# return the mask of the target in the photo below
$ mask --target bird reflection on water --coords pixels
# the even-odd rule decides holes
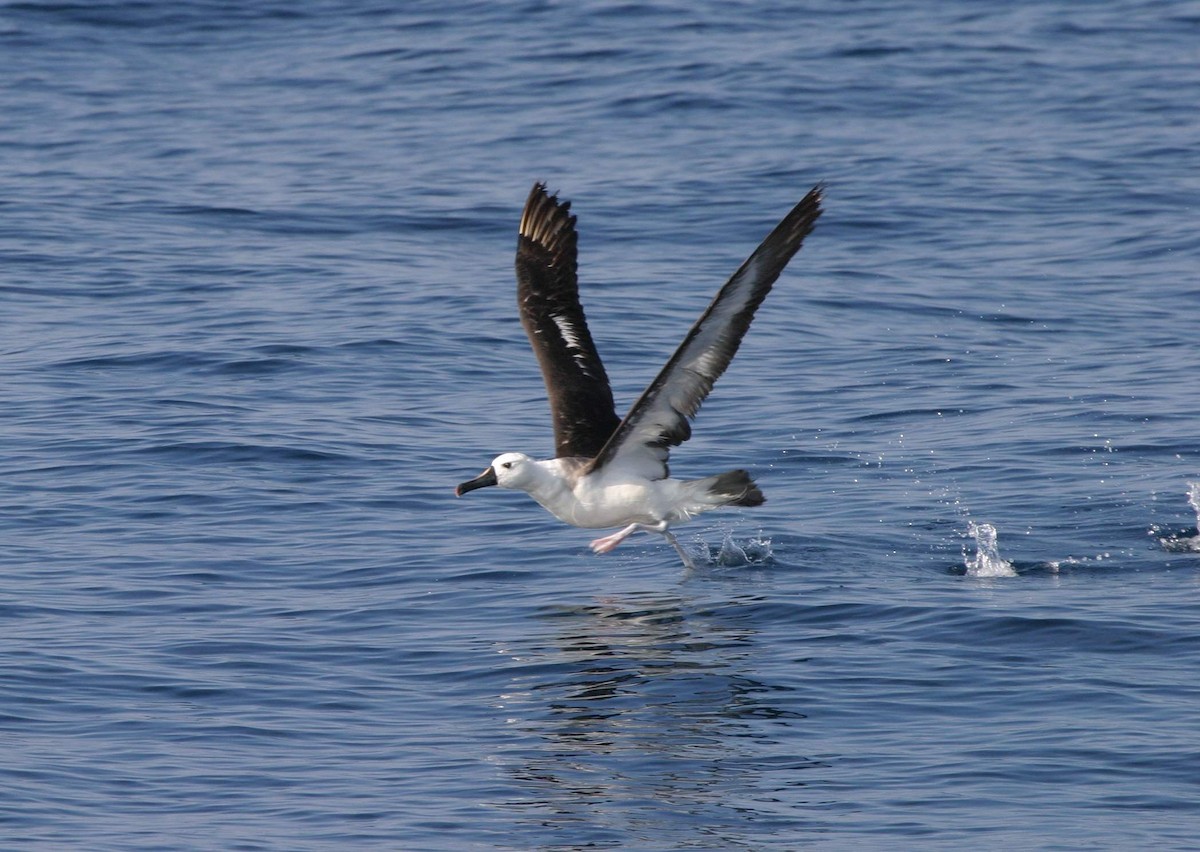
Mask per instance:
[[[747,819],[792,821],[793,817],[775,812],[776,790],[794,788],[787,798],[794,806],[804,799],[793,791],[805,785],[822,762],[786,752],[782,744],[795,739],[794,731],[778,738],[774,733],[804,723],[791,688],[770,682],[755,672],[765,667],[753,628],[737,619],[738,608],[757,602],[752,594],[716,610],[701,611],[685,597],[657,592],[604,599],[586,606],[545,608],[543,618],[559,622],[555,644],[513,660],[511,687],[499,700],[509,723],[520,731],[514,742],[538,745],[500,754],[497,759],[528,794],[504,804],[540,822],[571,823],[575,837],[583,824],[592,827],[599,843],[610,830],[614,839],[632,827],[653,825],[655,832],[693,833],[701,826],[725,847],[741,845]]]

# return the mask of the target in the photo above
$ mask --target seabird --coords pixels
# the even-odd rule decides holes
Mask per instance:
[[[817,186],[782,220],[721,289],[666,364],[622,420],[617,417],[609,380],[590,334],[578,296],[576,217],[570,213],[570,201],[561,202],[539,181],[530,191],[520,222],[516,258],[517,292],[521,321],[541,367],[554,422],[555,456],[542,461],[515,452],[500,454],[482,474],[457,486],[456,497],[489,485],[524,491],[562,522],[586,529],[621,528],[616,532],[590,542],[594,553],[608,553],[636,531],[660,533],[672,544],[689,570],[695,565],[669,528],[702,512],[722,506],[759,506],[766,500],[746,470],[734,470],[696,480],[669,479],[668,451],[691,437],[690,421],[734,356],[757,309],[820,215],[821,187]]]

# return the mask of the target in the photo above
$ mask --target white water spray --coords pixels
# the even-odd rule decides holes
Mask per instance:
[[[1171,534],[1159,537],[1160,544],[1167,550],[1174,552],[1200,552],[1200,482],[1188,482],[1188,503],[1196,514],[1197,524],[1197,534],[1193,536],[1183,533]],[[1159,529],[1152,529],[1151,533],[1157,535]]]
[[[964,546],[964,561],[967,576],[976,577],[1012,577],[1017,575],[1013,565],[1000,556],[997,543],[997,530],[992,524],[968,522],[968,532],[974,540],[976,549],[975,557],[968,557]]]
[[[709,563],[725,567],[732,567],[761,564],[771,561],[773,554],[770,540],[761,536],[750,538],[741,542],[735,541],[730,530],[724,530],[722,543],[719,548],[714,552],[701,542],[700,545],[707,551]]]

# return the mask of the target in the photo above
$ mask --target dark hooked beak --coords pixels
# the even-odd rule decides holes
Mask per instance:
[[[498,484],[496,475],[494,469],[490,466],[477,477],[461,484],[456,487],[455,492],[456,496],[460,497],[469,492],[483,487],[494,486]]]

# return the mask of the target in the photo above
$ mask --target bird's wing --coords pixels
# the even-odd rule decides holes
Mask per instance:
[[[609,381],[592,339],[579,301],[577,275],[577,236],[569,202],[559,202],[556,195],[548,195],[544,183],[535,184],[529,195],[520,222],[516,260],[517,293],[521,320],[541,368],[552,413],[557,457],[594,457],[619,425]]]
[[[755,312],[820,215],[822,187],[815,187],[779,224],[725,284],[653,382],[647,388],[591,463],[591,471],[615,463],[627,465],[655,479],[667,476],[668,449],[687,440],[692,432],[689,422],[733,358],[753,318]]]

